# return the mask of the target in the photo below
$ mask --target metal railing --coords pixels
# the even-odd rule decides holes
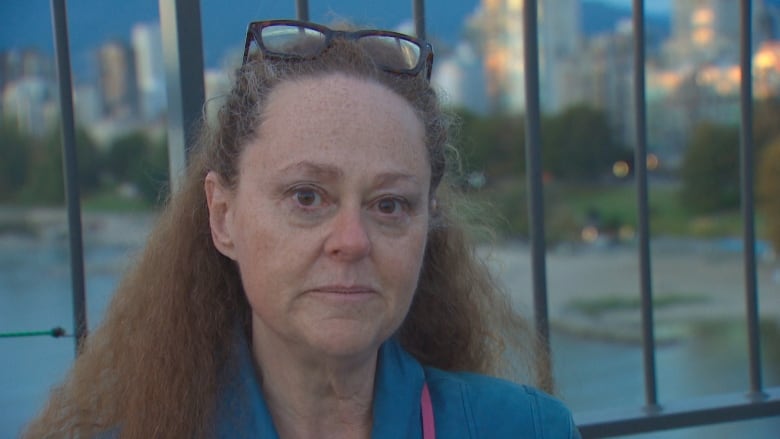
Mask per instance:
[[[763,388],[762,379],[755,246],[753,182],[752,96],[751,33],[752,0],[740,0],[741,47],[741,127],[740,158],[744,254],[745,299],[748,340],[750,388],[743,394],[723,395],[681,402],[659,402],[657,393],[654,324],[653,319],[648,197],[647,152],[645,76],[644,0],[633,0],[634,56],[635,167],[636,171],[642,329],[645,405],[641,407],[575,415],[583,437],[604,437],[712,424],[780,415],[780,388]],[[185,164],[188,142],[204,101],[203,76],[192,73],[203,71],[203,59],[199,0],[159,0],[160,15],[166,63],[171,177],[173,187]],[[535,320],[536,329],[549,348],[549,331],[541,153],[541,110],[539,96],[539,56],[537,30],[537,0],[525,0],[523,13],[525,61],[527,170]],[[65,0],[51,0],[57,57],[63,136],[64,161],[70,237],[74,316],[77,349],[86,332],[83,259],[79,195],[78,188],[67,28],[65,18]],[[425,37],[425,6],[423,0],[412,0],[412,13],[417,36]],[[309,19],[308,0],[296,0],[296,12],[299,19]]]

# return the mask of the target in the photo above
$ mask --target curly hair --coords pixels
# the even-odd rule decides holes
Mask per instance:
[[[523,371],[545,389],[551,381],[538,352],[535,336],[526,321],[513,311],[509,300],[475,252],[459,219],[455,203],[458,194],[448,186],[447,170],[449,117],[442,111],[435,91],[424,77],[406,77],[383,72],[360,46],[350,41],[338,40],[317,59],[300,62],[264,60],[257,54],[237,71],[235,82],[212,127],[203,120],[180,190],[169,200],[134,267],[122,279],[102,324],[88,339],[63,384],[54,390],[45,409],[24,433],[27,438],[88,437],[117,427],[125,438],[174,437],[206,437],[210,436],[221,368],[229,356],[237,320],[248,328],[250,312],[236,265],[213,247],[203,180],[209,171],[216,171],[228,186],[238,183],[238,158],[261,124],[269,93],[282,82],[338,73],[381,83],[408,101],[424,123],[427,153],[432,172],[431,186],[436,198],[419,283],[410,310],[396,334],[404,347],[423,364],[443,369],[495,374],[504,373],[507,362],[517,367],[517,357],[507,355],[510,346],[525,359]]]

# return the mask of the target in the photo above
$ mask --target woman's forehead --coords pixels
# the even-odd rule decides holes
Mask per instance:
[[[263,156],[263,162],[276,168],[299,162],[331,163],[356,166],[374,166],[377,162],[397,171],[405,169],[409,172],[430,172],[425,148],[423,124],[416,112],[406,100],[382,84],[338,74],[287,82],[279,85],[270,95],[262,120],[254,154]]]
[[[320,114],[354,109],[382,113],[391,116],[404,114],[419,121],[414,109],[409,102],[387,86],[369,78],[359,78],[342,73],[331,73],[320,76],[306,77],[282,82],[270,92],[264,113],[265,117],[271,117],[280,112],[285,113],[294,112],[298,119],[312,118]]]
[[[372,81],[353,78],[339,74],[281,84],[270,95],[259,131],[261,136],[296,142],[313,142],[324,147],[333,142],[356,142],[356,147],[361,144],[383,143],[388,147],[398,144],[407,146],[424,144],[424,127],[418,115],[407,101],[385,86]]]

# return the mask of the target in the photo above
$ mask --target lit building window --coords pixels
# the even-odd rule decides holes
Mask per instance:
[[[695,10],[692,15],[691,24],[696,27],[707,26],[711,26],[714,22],[715,15],[713,10],[710,8],[704,7],[706,8],[700,8]]]
[[[708,44],[712,42],[714,37],[714,33],[712,29],[708,28],[703,28],[701,29],[696,29],[693,33],[692,39],[695,44],[700,45],[704,45]]]

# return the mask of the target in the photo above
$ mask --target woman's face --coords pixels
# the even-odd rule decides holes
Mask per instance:
[[[237,262],[253,316],[254,347],[291,349],[309,354],[345,357],[370,354],[399,327],[409,308],[416,287],[424,253],[429,220],[430,168],[424,143],[424,127],[409,103],[381,84],[338,74],[280,84],[270,95],[258,137],[247,146],[240,159],[239,183],[233,192],[222,187],[216,174],[208,174],[206,185],[214,241],[220,251]]]

